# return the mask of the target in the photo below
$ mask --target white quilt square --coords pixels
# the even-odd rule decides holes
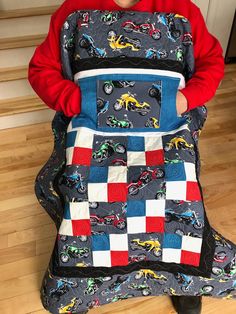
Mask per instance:
[[[110,250],[106,250],[102,251],[92,251],[93,262],[93,266],[102,266],[111,267],[111,257]]]
[[[167,262],[172,263],[170,262],[176,263],[180,263],[181,259],[181,251],[180,249],[164,248],[163,247],[162,254],[162,260],[163,262]]]
[[[185,162],[184,164],[186,176],[186,181],[192,181],[196,182],[197,181],[196,176],[196,171],[195,164],[193,163]]]
[[[145,216],[137,216],[135,217],[127,217],[127,233],[130,234],[146,232],[146,221]]]
[[[157,137],[159,136],[152,137],[148,136],[146,137],[145,138],[145,151],[151,151],[156,150],[163,149],[162,138],[161,136]]]
[[[167,181],[166,184],[166,199],[169,200],[186,200],[187,187],[185,181]]]
[[[165,217],[165,207],[166,201],[164,200],[146,200],[146,216],[151,217]]]
[[[128,235],[126,234],[111,234],[109,235],[110,239],[110,250],[113,251],[128,251]]]
[[[71,220],[86,219],[90,219],[89,204],[88,202],[70,202],[69,207],[70,205],[70,210]]]
[[[109,166],[108,169],[108,183],[126,183],[127,181],[127,167],[125,166]]]
[[[201,252],[202,240],[203,239],[195,237],[187,236],[183,236],[182,241],[182,250],[184,250],[192,252],[199,253]]]
[[[141,151],[140,152],[138,151],[127,151],[127,165],[129,166],[142,165],[146,165],[146,159],[145,152]]]
[[[107,190],[107,183],[88,183],[88,201],[91,202],[106,202],[108,201]]]
[[[75,142],[74,146],[79,147],[87,148],[91,148],[93,147],[93,143],[94,135],[93,133],[89,131],[84,129],[85,128],[78,128],[77,131]]]
[[[72,224],[71,220],[65,219],[63,219],[58,232],[59,234],[64,235],[73,236]]]
[[[74,147],[68,147],[70,148],[66,148],[66,165],[70,165],[72,164],[72,160],[73,156]]]

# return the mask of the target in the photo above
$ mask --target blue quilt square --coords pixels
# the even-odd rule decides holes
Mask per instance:
[[[100,234],[96,235],[92,235],[92,250],[95,251],[99,251],[110,250],[110,247],[109,234]]]
[[[165,164],[165,180],[168,181],[186,181],[186,175],[183,161],[178,163],[171,163]]]
[[[76,137],[77,131],[72,131],[67,133],[66,142],[66,148],[72,147],[74,146]]]
[[[127,150],[130,151],[145,151],[145,144],[144,137],[140,136],[128,136]]]
[[[90,168],[89,175],[89,182],[92,183],[106,183],[108,179],[108,167],[91,166]]]
[[[70,210],[70,203],[65,203],[65,206],[63,216],[65,219],[71,219]]]
[[[182,238],[181,236],[177,234],[173,234],[165,233],[164,235],[163,248],[168,248],[181,249],[182,245]]]
[[[137,200],[138,201],[127,201],[127,217],[145,216],[145,201],[139,200],[141,201]]]

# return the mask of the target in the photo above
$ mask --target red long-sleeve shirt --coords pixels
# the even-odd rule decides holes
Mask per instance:
[[[173,0],[141,0],[131,7],[126,9],[122,8],[112,0],[66,0],[56,11],[51,18],[48,35],[42,44],[37,47],[30,61],[28,71],[28,79],[32,87],[41,99],[51,108],[57,111],[63,111],[66,116],[71,116],[80,113],[81,92],[79,86],[72,81],[64,78],[62,72],[60,56],[60,31],[63,24],[68,15],[77,10],[131,10],[153,12],[157,11],[164,12],[173,12],[187,17],[191,24],[193,41],[195,64],[195,71],[192,77],[186,84],[185,88],[179,90],[186,96],[188,103],[188,111],[209,101],[214,95],[224,75],[224,64],[223,51],[219,42],[213,35],[209,33],[203,17],[199,8],[189,0],[183,0],[179,1]]]

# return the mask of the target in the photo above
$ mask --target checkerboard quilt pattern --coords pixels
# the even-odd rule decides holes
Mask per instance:
[[[128,263],[129,252],[128,251],[128,234],[104,234],[100,235],[92,235],[92,250],[93,266],[105,266],[110,267],[120,265],[127,265]]]
[[[164,232],[165,214],[165,200],[147,200],[145,201],[140,200],[136,201],[127,201],[127,234],[144,233],[148,233],[153,232],[162,233]]]
[[[105,266],[109,267],[121,265],[128,265],[129,254],[134,253],[129,251],[129,234],[104,234],[100,235],[92,235],[92,246],[93,266]],[[164,238],[161,249],[162,249],[162,254],[161,259],[156,259],[167,263],[171,263],[186,264],[195,266],[199,266],[201,253],[202,239],[189,236],[180,236],[176,234],[164,233]]]
[[[127,166],[147,166],[160,165],[164,164],[164,152],[162,142],[162,137],[146,136],[126,136],[127,148],[126,156],[127,160]],[[80,128],[76,131],[71,131],[67,133],[66,147],[66,153],[67,165],[80,165],[89,166],[91,165],[91,161],[94,143],[94,134],[91,132],[86,132]]]
[[[91,162],[92,155],[92,151],[94,136],[94,134],[90,132],[82,131],[84,130],[79,128],[78,130],[73,130],[69,132],[67,132],[66,145],[66,164],[69,165],[79,165],[90,166]]]
[[[165,170],[166,192],[166,200],[174,200],[195,201],[201,201],[201,195],[199,187],[196,176],[196,169],[194,163],[186,162],[180,162],[178,163],[170,163],[165,165]]]
[[[152,232],[164,233],[165,209],[165,200],[147,200],[145,201],[128,201],[126,209],[127,229],[128,234]],[[82,202],[72,202],[66,203],[64,211],[64,215],[63,220],[60,227],[59,233],[63,235],[77,236],[84,235],[91,235],[90,214],[89,202],[86,201]]]
[[[135,166],[139,165],[144,166],[150,166],[163,165],[164,163],[164,152],[162,142],[162,137],[142,136],[128,136],[127,141],[127,165],[130,166]]]
[[[65,204],[64,210],[64,214],[62,222],[60,226],[59,233],[59,234],[64,235],[70,236],[91,235],[91,231],[90,216],[89,202],[70,202]]]
[[[200,262],[202,239],[185,235],[183,236],[165,232],[165,209],[167,200],[196,201],[201,201],[201,195],[196,175],[196,168],[194,163],[183,161],[173,163],[171,162],[166,163],[162,137],[146,135],[142,136],[126,136],[122,142],[126,149],[124,156],[127,164],[121,165],[108,164],[107,166],[91,163],[94,146],[95,135],[92,131],[85,128],[79,128],[75,130],[71,129],[67,134],[66,145],[66,165],[88,166],[88,176],[86,180],[87,188],[87,199],[82,202],[75,202],[65,203],[64,216],[59,230],[59,234],[70,236],[88,235],[91,239],[91,247],[93,266],[109,266],[128,265],[129,253],[129,236],[134,235],[156,234],[161,235],[161,244],[162,256],[157,259],[167,263],[178,263],[198,266]],[[89,202],[104,202],[108,203],[119,202],[127,202],[126,213],[127,233],[112,233],[94,234],[90,222],[90,215]],[[161,167],[165,173],[164,178],[156,180],[165,181],[165,199],[129,199],[128,186],[132,179],[135,183],[138,178],[132,178],[131,168],[140,166],[140,170],[146,167]],[[104,139],[112,137],[105,135]]]
[[[169,263],[178,263],[191,265],[195,266],[199,266],[200,260],[202,242],[202,238],[193,237],[185,235],[181,236],[177,234],[165,233],[163,242],[162,251],[162,261]]]
[[[113,166],[105,167],[101,167],[91,166],[88,181],[88,200],[92,202],[123,202],[127,200],[127,166],[119,166],[115,167]]]
[[[88,235],[91,239],[91,249],[93,260],[93,266],[106,266],[108,267],[120,265],[128,265],[129,255],[134,253],[129,250],[130,235],[134,235],[138,237],[141,235],[158,235],[162,240],[160,244],[162,252],[161,259],[162,262],[184,264],[198,266],[200,262],[202,239],[186,235],[181,236],[177,234],[165,232],[165,216],[166,200],[148,200],[144,201],[133,201],[127,202],[126,212],[127,226],[127,233],[111,233],[93,234],[91,230],[89,204],[88,202],[71,202],[66,204],[64,213],[64,217],[59,230],[59,235],[75,236]]]
[[[129,169],[134,166],[146,167],[151,166],[163,166],[165,171],[166,191],[165,199],[169,200],[175,200],[194,201],[201,200],[201,195],[196,176],[195,164],[190,162],[169,163],[165,164],[163,145],[163,140],[161,136],[126,136],[126,155],[127,161],[126,166],[102,166],[98,164],[97,166],[91,166],[91,161],[94,143],[94,134],[90,131],[86,132],[80,128],[76,131],[68,132],[66,153],[67,165],[78,165],[89,166],[90,175],[88,181],[88,197],[89,201],[106,202],[122,201],[127,201],[128,197],[127,192],[127,186],[130,182],[127,182],[128,174]]]
[[[129,199],[128,192],[128,184],[132,181],[128,182],[128,175],[129,171],[131,168],[127,166],[110,166],[106,167],[90,166],[89,175],[87,182],[88,192],[88,200],[92,202],[124,202]],[[176,164],[165,164],[164,166],[166,186],[166,193],[165,200],[197,201],[201,200],[201,196],[195,172],[195,165],[192,163],[181,162]],[[137,177],[131,178],[129,180],[138,181]]]

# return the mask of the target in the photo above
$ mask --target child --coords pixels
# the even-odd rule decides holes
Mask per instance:
[[[77,164],[85,168],[89,166],[91,161],[86,154],[91,153],[86,145],[88,145],[90,130],[98,129],[100,135],[110,127],[117,132],[117,127],[124,132],[121,128],[137,128],[145,134],[147,128],[152,127],[152,131],[158,131],[157,136],[162,132],[170,136],[176,129],[180,130],[186,120],[184,120],[184,114],[189,113],[200,112],[203,105],[213,97],[224,75],[224,59],[222,55],[222,49],[217,39],[208,32],[202,15],[198,7],[189,0],[176,1],[174,0],[141,0],[137,1],[127,0],[110,0],[106,1],[90,0],[85,1],[79,0],[66,0],[56,12],[52,16],[48,35],[44,42],[38,47],[37,47],[29,65],[29,81],[35,91],[50,108],[62,113],[66,116],[72,118],[72,122],[67,130],[68,139],[67,144],[71,141],[71,134],[75,131],[74,127],[83,127],[88,128],[89,133],[77,133],[77,139],[80,135],[80,142],[85,141],[83,148],[77,156],[76,163],[69,153],[67,155],[67,167],[70,159],[73,165]],[[167,293],[173,296],[172,301],[175,308],[178,313],[191,314],[196,314],[201,312],[201,295],[207,295],[218,296],[225,295],[232,286],[230,282],[220,284],[215,277],[213,283],[208,283],[212,278],[197,276],[197,271],[193,267],[185,268],[177,268],[176,264],[185,264],[199,266],[200,260],[196,263],[196,255],[194,250],[187,258],[181,257],[181,261],[177,261],[173,255],[163,257],[162,262],[169,262],[170,268],[165,268],[169,271],[158,271],[158,276],[153,271],[149,270],[149,274],[137,269],[138,273],[134,271],[126,272],[127,276],[118,275],[123,273],[113,273],[112,277],[106,277],[98,276],[94,278],[87,276],[86,280],[80,278],[75,278],[76,271],[66,280],[61,278],[63,273],[53,273],[50,268],[45,276],[44,285],[42,289],[42,297],[45,307],[54,313],[60,313],[67,308],[65,304],[70,303],[70,306],[79,313],[79,310],[85,310],[96,305],[103,304],[131,296],[138,296],[137,291],[142,291],[141,295],[146,295],[150,294],[157,295]],[[139,191],[134,185],[134,179],[129,186],[133,189],[130,196],[143,193],[143,199],[150,200],[150,194],[145,195],[145,188],[155,176],[155,179],[162,178],[163,173],[160,168],[158,174],[151,166],[145,174],[142,172],[139,178]],[[109,203],[103,198],[105,191],[92,190],[88,193],[90,201],[96,204],[98,200],[104,204],[125,202],[123,187],[122,183],[117,186],[119,191],[113,191],[108,197]],[[177,151],[176,155],[179,162],[184,160],[193,165],[199,161],[188,156],[187,150],[192,157],[195,154],[192,148],[194,144],[188,144],[183,135],[178,137],[178,132],[176,137],[184,146],[183,152],[178,148],[178,144],[170,141],[166,143],[166,152],[170,151],[173,147],[173,145],[177,145]],[[103,172],[94,172],[94,177],[90,187],[94,182],[99,187],[103,184],[97,184],[94,180],[101,180],[100,173],[103,177],[105,168],[104,164],[108,159],[109,155],[100,155],[96,157],[100,152],[97,150],[92,152],[95,160],[91,169]],[[141,89],[143,94],[148,85],[148,81],[151,78],[150,73],[162,74],[162,82],[158,81],[147,97],[148,101],[139,101],[132,91],[137,86],[137,94]],[[76,52],[71,54],[68,42],[67,31],[70,32],[71,25],[75,25],[75,20],[82,29],[82,37],[77,41],[78,49]],[[107,114],[110,110],[108,102],[114,103],[116,97],[110,95],[118,95],[118,91],[123,96],[114,104],[116,113],[122,112],[122,106],[126,106],[128,111],[124,120],[119,119]],[[120,69],[125,72],[127,67],[130,71],[122,77],[127,79],[122,83],[121,79],[117,81],[111,76],[109,82],[114,82],[108,86],[107,93],[104,92],[105,83],[108,82],[108,72],[111,69],[118,73]],[[50,306],[45,302],[45,298],[51,298],[50,292],[52,288],[63,296],[64,307],[58,308],[59,302],[55,305],[52,301]],[[144,156],[134,144],[140,145],[141,135],[136,143],[137,137],[133,138],[130,131],[128,138],[133,146],[133,150],[140,154],[136,161],[132,164],[134,171],[136,166],[141,164],[141,159]],[[93,32],[93,27],[98,27],[97,22],[101,20],[105,28],[110,29],[107,33],[107,48],[100,48],[106,43],[99,39],[103,30],[101,27],[97,33]],[[170,246],[171,250],[176,249],[177,241],[182,240],[182,236],[188,238],[190,232],[185,235],[178,236],[172,231],[165,235],[164,246],[171,243],[166,240],[168,237],[174,241],[175,247]],[[124,265],[125,255],[126,251],[121,250],[123,253],[118,250],[120,256],[114,258],[115,263],[106,268],[106,274],[110,273],[108,268],[113,266]],[[70,243],[65,245],[60,253],[64,259],[64,263],[68,263],[69,257],[76,253],[69,252]],[[100,254],[97,266],[107,266],[105,261],[107,255],[102,258],[103,254],[107,250],[97,250],[97,247],[93,255],[96,262],[96,251]],[[97,84],[97,102],[98,106],[96,115],[93,114],[94,107],[89,107],[94,96],[93,84]],[[141,284],[137,280],[137,276],[147,278],[155,278],[156,282],[151,289],[145,282]],[[181,38],[175,23],[178,23],[178,18],[181,19],[182,28],[188,30],[188,24],[184,25],[189,21],[192,30],[184,33]],[[64,217],[59,233],[67,237],[76,235],[69,233],[65,225],[68,221],[68,217]],[[223,244],[223,238],[213,231],[211,236],[209,230],[209,236],[208,240],[212,245],[208,250],[213,252],[213,242],[211,242],[213,237]],[[149,116],[151,106],[150,103],[155,105],[153,97],[157,100],[159,105],[166,109],[155,109],[156,117]],[[159,22],[158,27],[149,20],[141,22],[138,18],[143,16],[145,12],[156,14],[148,17]],[[189,193],[186,200],[201,201],[200,193],[196,192],[192,185],[191,193],[195,193],[192,199]],[[133,245],[133,249],[137,249],[137,244],[140,251],[147,242],[139,240],[134,244],[137,239],[131,238]],[[105,280],[112,280],[109,286],[101,291],[102,297],[96,292]],[[151,217],[149,229],[153,232],[158,230],[158,233],[164,232],[159,224],[154,231],[152,223],[155,217]],[[118,171],[126,166],[126,161],[116,157],[115,162],[123,167],[114,168]],[[146,162],[149,161],[150,165],[154,165],[154,149],[152,155],[146,152]],[[185,75],[186,84],[180,83],[178,90],[175,82],[176,78],[181,79],[183,72]],[[91,19],[87,13],[81,15],[79,20],[75,19],[72,13],[82,11],[91,13]],[[117,23],[122,19],[124,30],[122,38],[119,33],[120,29],[116,28]],[[193,220],[196,228],[201,229],[202,225],[199,219],[191,217]],[[106,141],[106,145],[109,145],[110,154],[114,153],[118,146],[115,146]],[[199,237],[204,235],[199,230],[199,234],[191,239],[193,243],[200,242]],[[125,12],[128,17],[124,19],[125,15],[115,13],[110,15],[106,15],[106,11],[117,12]],[[81,299],[84,294],[90,294],[90,300],[86,303]],[[140,77],[137,70],[138,66],[141,70],[144,80],[140,86]],[[103,162],[102,167],[94,167],[96,158]],[[74,299],[69,298],[67,291],[69,286],[73,291]],[[159,153],[155,157],[161,165],[164,161]],[[158,245],[154,251],[157,257],[159,258],[160,249]],[[129,228],[132,232],[137,234],[137,230],[132,229],[135,222],[139,220],[133,220],[134,222]],[[100,79],[94,80],[95,75],[102,75],[105,82]],[[175,13],[177,16],[159,14],[160,12]],[[173,165],[174,162],[173,155],[168,155],[170,159],[165,156]],[[100,212],[98,211],[95,218],[91,218],[96,220],[96,224],[100,224],[98,217]],[[93,233],[92,241],[98,241],[99,236]],[[85,226],[80,225],[81,231],[83,228],[84,234],[77,233],[77,237],[85,234]],[[170,193],[162,186],[162,190],[160,189],[158,193]],[[169,217],[177,217],[170,208]],[[129,94],[122,94],[119,89],[126,91],[129,87]],[[125,151],[124,143],[119,144],[119,149]],[[99,95],[105,95],[109,101],[105,102]],[[183,206],[183,198],[179,198],[179,206]],[[73,280],[77,280],[76,285],[77,289],[72,287]],[[126,293],[122,295],[119,292],[122,286]],[[81,85],[72,80],[77,76]],[[144,120],[140,117],[149,117],[149,119],[145,118],[145,129],[142,124]],[[85,94],[90,95],[90,104],[86,99]],[[120,51],[124,52],[125,58],[120,58]],[[178,47],[181,39],[184,47],[182,48]],[[180,67],[181,61],[184,65],[184,73]],[[135,261],[141,256],[129,257]],[[134,74],[133,81],[130,81],[129,75]],[[66,175],[72,180],[74,173]],[[176,108],[168,108],[173,102]],[[78,189],[82,196],[82,184]],[[59,283],[63,286],[63,289],[55,286]],[[133,204],[141,204],[140,198],[137,198],[138,202]],[[126,136],[120,136],[120,143]],[[162,289],[158,282],[162,282],[164,285]],[[114,64],[119,59],[119,67]],[[85,81],[90,77],[90,85]],[[128,28],[132,23],[133,31]],[[165,30],[168,39],[164,39]],[[140,206],[138,217],[140,218],[141,207]],[[158,224],[164,221],[158,218]],[[201,264],[201,270],[204,274],[204,268]],[[91,27],[92,31],[88,34],[89,27]],[[86,203],[81,195],[83,201],[78,204]],[[206,229],[208,224],[207,220],[205,220]],[[179,119],[174,114],[175,109]],[[68,186],[73,181],[67,181]],[[157,245],[158,240],[151,245]],[[132,64],[134,65],[134,69],[130,69]],[[164,76],[170,77],[166,81]],[[145,46],[150,43],[154,46]],[[119,179],[125,174],[121,173]],[[111,236],[116,237],[117,232]],[[235,263],[233,256],[231,262]],[[61,30],[64,37],[60,36]],[[146,62],[150,55],[149,63]],[[91,74],[97,68],[95,74]],[[106,119],[102,118],[106,113]],[[74,150],[75,144],[71,144]],[[185,218],[181,218],[179,224]],[[158,270],[152,264],[153,269]],[[186,233],[185,229],[180,232]],[[174,202],[175,199],[168,198]],[[119,248],[121,244],[116,243]],[[165,91],[168,85],[168,92]],[[163,46],[158,46],[159,42]],[[146,55],[144,47],[150,49],[146,49]],[[95,131],[93,136],[97,136]],[[173,176],[171,171],[169,176]],[[112,181],[115,185],[117,181]],[[102,219],[106,219],[106,214]],[[87,233],[88,238],[91,233]],[[236,250],[235,245],[232,250]],[[175,252],[166,250],[165,252]],[[233,251],[228,254],[233,255]],[[215,266],[215,276],[217,266]],[[161,58],[166,59],[162,62]],[[194,125],[191,121],[190,126]],[[95,10],[101,10],[101,13]],[[150,180],[150,174],[153,176]],[[195,276],[189,276],[190,273]],[[82,178],[81,172],[79,177]],[[145,266],[142,262],[140,265]],[[96,273],[93,268],[92,272]],[[67,23],[64,22],[68,18]],[[145,26],[141,25],[145,22]],[[134,64],[138,59],[138,63]],[[126,234],[122,233],[122,237]],[[147,264],[151,268],[151,264]],[[127,222],[129,218],[127,215]],[[87,287],[84,283],[86,281]],[[93,295],[97,293],[96,297]]]
[[[115,10],[122,9],[122,4],[126,6],[123,10],[131,9],[133,10],[155,12],[153,11],[172,12],[176,12],[188,18],[191,23],[194,49],[194,56],[196,64],[196,69],[191,81],[189,80],[187,86],[178,93],[177,98],[177,109],[179,114],[185,112],[186,106],[185,96],[187,100],[187,111],[202,105],[213,97],[224,75],[224,59],[222,55],[223,50],[218,40],[208,32],[204,19],[199,8],[188,0],[177,1],[171,0],[164,0],[116,1],[112,0],[104,1],[90,0],[86,1],[80,0],[66,0],[52,16],[48,35],[44,42],[37,48],[29,64],[29,81],[35,91],[49,107],[57,111],[63,111],[66,116],[70,117],[80,112],[79,104],[81,99],[80,90],[74,83],[64,79],[61,72],[60,53],[59,32],[65,19],[71,12],[82,9]]]

